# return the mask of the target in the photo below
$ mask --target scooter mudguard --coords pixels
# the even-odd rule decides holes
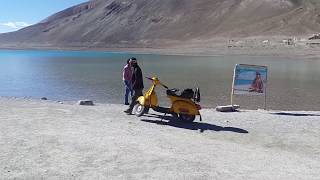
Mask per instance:
[[[146,102],[146,100],[144,96],[140,96],[137,100],[139,103],[140,104],[144,106]]]
[[[173,102],[172,107],[173,112],[178,113],[176,114],[184,113],[192,115],[198,115],[200,114],[196,106],[193,104],[192,103],[180,100]]]

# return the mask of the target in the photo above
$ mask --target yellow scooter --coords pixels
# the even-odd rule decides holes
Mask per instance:
[[[198,87],[195,92],[191,89],[187,89],[183,91],[180,95],[176,94],[179,90],[177,89],[170,89],[166,86],[160,82],[160,80],[156,77],[151,77],[153,78],[145,77],[152,81],[152,85],[148,91],[144,95],[139,97],[136,104],[133,109],[134,114],[139,117],[148,112],[150,108],[155,111],[167,114],[171,114],[176,117],[183,121],[188,122],[193,122],[196,115],[200,115],[200,122],[202,119],[199,111],[202,107],[198,104],[200,101],[200,92]],[[171,103],[171,107],[167,108],[163,107],[159,107],[158,103],[158,99],[156,94],[155,89],[157,85],[160,85],[167,89],[166,93],[168,98],[169,98]]]

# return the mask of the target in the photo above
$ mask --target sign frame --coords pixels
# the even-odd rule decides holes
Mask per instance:
[[[263,86],[264,102],[264,108],[266,111],[267,107],[267,90],[268,74],[268,67],[266,66],[258,65],[242,64],[236,64],[234,68],[233,79],[232,85],[231,98],[231,104],[233,107],[234,103],[234,95],[238,95],[240,94],[235,94],[235,87],[236,77],[237,71],[236,73],[237,67],[238,67],[242,66],[250,68],[256,68],[265,69],[266,72],[265,77],[265,82],[263,82]],[[248,94],[242,94],[245,95],[250,95]]]

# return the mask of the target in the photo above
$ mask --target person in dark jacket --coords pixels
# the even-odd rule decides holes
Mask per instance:
[[[138,97],[143,96],[143,93],[142,93],[144,86],[143,81],[143,77],[142,72],[137,62],[137,59],[133,57],[130,60],[131,67],[133,68],[132,73],[132,78],[131,80],[133,93],[132,100],[128,109],[124,111],[125,113],[130,114],[132,113],[133,108],[136,103],[136,99],[137,101]]]

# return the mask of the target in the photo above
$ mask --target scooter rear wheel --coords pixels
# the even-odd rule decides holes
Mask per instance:
[[[138,103],[134,106],[133,110],[134,108],[134,112],[137,117],[139,117],[143,115],[145,113],[147,108],[143,105],[142,105],[139,103]]]
[[[176,119],[178,119],[179,115],[176,113],[172,113],[172,116]]]
[[[190,123],[194,121],[195,119],[195,115],[192,115],[180,113],[179,116],[180,120]]]

